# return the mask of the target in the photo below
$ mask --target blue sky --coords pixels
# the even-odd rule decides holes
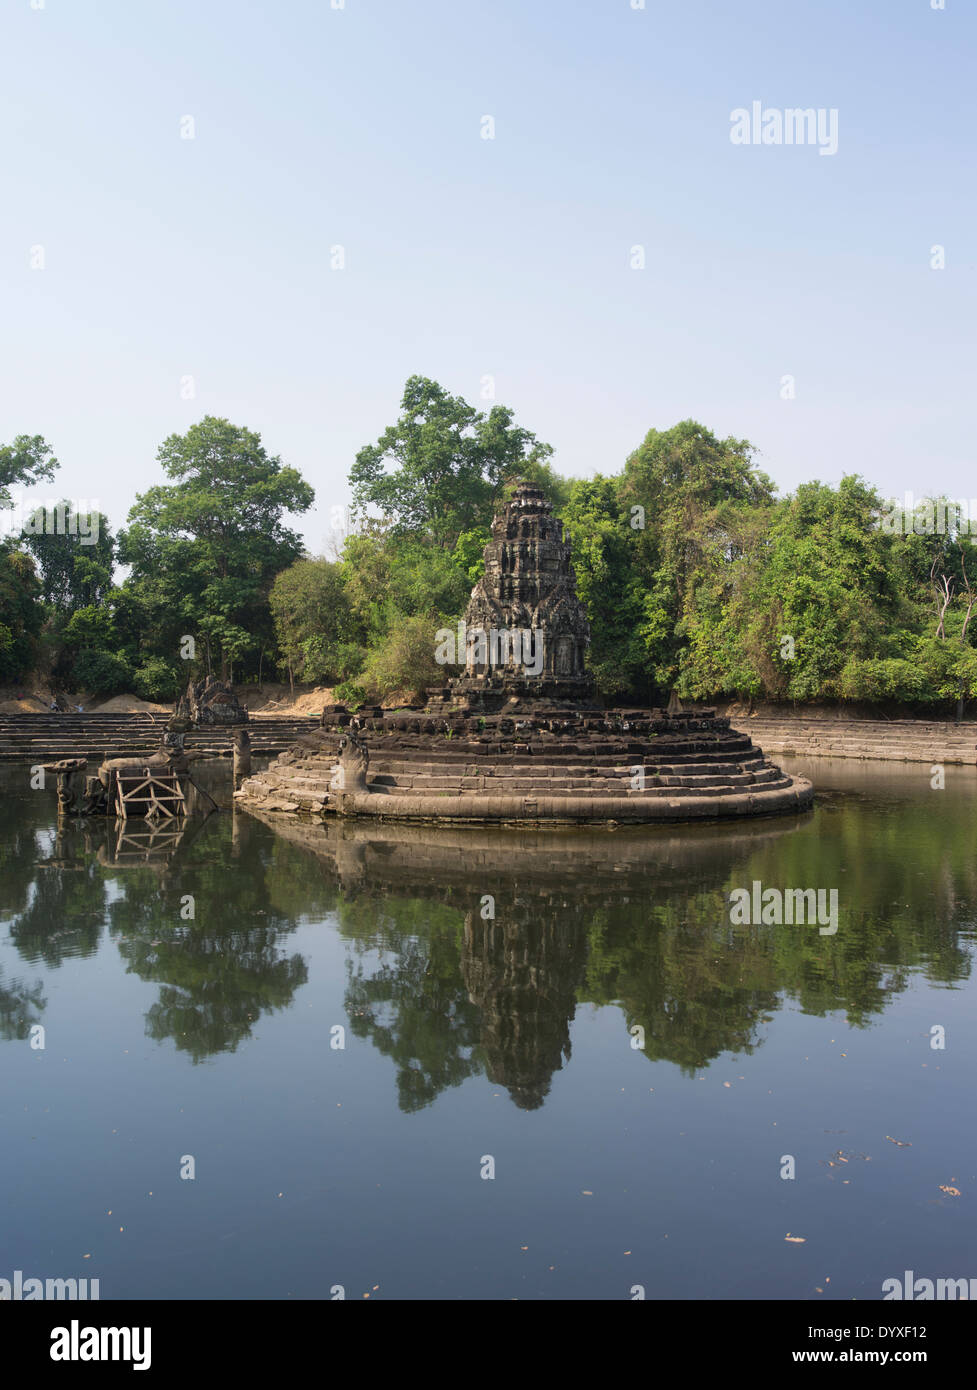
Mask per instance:
[[[298,523],[312,552],[322,551],[356,451],[395,420],[405,378],[420,372],[482,407],[483,378],[494,378],[495,398],[555,449],[554,466],[573,477],[618,470],[648,429],[695,417],[719,434],[750,438],[780,489],[858,471],[888,494],[939,488],[954,497],[977,495],[965,404],[972,398],[975,362],[975,8],[964,0],[852,0],[675,0],[481,0],[223,0],[5,0],[0,9],[0,268],[0,439],[43,433],[62,462],[56,492],[99,501],[118,527],[137,493],[163,479],[154,457],[162,439],[210,413],[247,425],[316,487],[317,508]],[[838,153],[823,157],[816,146],[732,145],[730,112],[751,105],[837,109]],[[945,246],[946,269],[930,269],[932,246]],[[330,269],[330,247],[344,247],[345,269]],[[630,269],[631,247],[644,246],[645,269]],[[495,119],[495,139],[482,139],[483,116]],[[181,139],[182,117],[193,117],[194,139]],[[43,247],[44,269],[30,268],[35,246]]]

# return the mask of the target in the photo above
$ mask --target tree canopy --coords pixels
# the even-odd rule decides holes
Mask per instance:
[[[226,679],[234,662],[260,650],[274,651],[274,630],[267,596],[275,576],[302,554],[301,538],[284,524],[283,515],[305,513],[314,501],[313,488],[294,470],[266,452],[257,433],[208,415],[185,434],[167,437],[157,458],[170,482],[140,494],[119,537],[120,560],[131,567],[128,590],[142,608],[144,627],[163,638],[174,659],[184,634],[199,639]]]
[[[968,526],[944,497],[925,500],[897,528],[876,489],[854,473],[835,486],[812,480],[780,498],[747,439],[721,438],[695,419],[651,431],[620,465],[573,481],[552,469],[552,449],[499,404],[483,412],[428,378],[413,375],[405,384],[398,419],[356,455],[348,475],[357,521],[336,561],[309,557],[287,519],[309,510],[313,488],[245,427],[210,416],[163,441],[157,456],[163,479],[138,497],[116,541],[105,517],[94,517],[95,543],[38,529],[0,544],[0,679],[17,680],[40,663],[57,683],[102,694],[129,688],[150,699],[171,700],[190,675],[218,667],[223,677],[254,679],[273,669],[292,680],[328,683],[340,699],[406,698],[454,674],[434,662],[434,633],[457,622],[480,575],[493,517],[519,478],[540,484],[567,529],[578,590],[592,624],[589,667],[606,701],[660,703],[673,691],[688,700],[854,701],[961,712],[977,695],[977,559]],[[52,476],[58,464],[42,437],[22,435],[0,449],[0,506],[16,484],[27,487]],[[120,583],[113,574],[117,562],[130,568]]]
[[[364,446],[358,453],[349,476],[355,506],[360,513],[373,505],[392,521],[398,532],[427,537],[440,548],[452,550],[462,530],[489,525],[504,486],[518,476],[542,482],[551,476],[544,462],[554,451],[531,432],[513,423],[514,411],[498,404],[485,415],[459,397],[451,397],[439,384],[421,376],[412,376],[405,385],[399,420],[383,432],[376,444]]]
[[[10,445],[0,445],[0,507],[8,507],[12,501],[10,489],[16,485],[30,487],[52,478],[59,465],[50,448],[41,436],[20,435],[16,437]]]

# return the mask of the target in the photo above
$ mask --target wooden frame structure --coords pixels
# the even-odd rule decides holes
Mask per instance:
[[[115,769],[110,787],[109,804],[114,794],[116,816],[126,821],[130,816],[143,819],[175,819],[187,815],[186,799],[177,773],[155,767],[145,766],[140,769]]]
[[[114,832],[116,839],[111,848],[109,862],[114,866],[124,867],[166,863],[183,841],[187,833],[186,825],[169,822],[159,825],[153,823],[140,825],[134,821],[131,827],[128,822],[121,825],[116,821]]]

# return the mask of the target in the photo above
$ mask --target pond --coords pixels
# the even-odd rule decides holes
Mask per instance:
[[[977,1277],[971,1222],[962,1218],[976,1185],[974,1081],[977,769],[948,767],[942,789],[928,767],[782,758],[818,787],[814,813],[747,824],[535,832],[372,824],[278,824],[230,811],[227,764],[208,769],[225,809],[175,832],[89,821],[57,829],[54,792],[30,791],[26,768],[2,772],[0,910],[0,1278],[97,1278],[101,1299],[880,1299],[886,1279]],[[761,920],[730,905],[754,886],[836,895],[836,929]]]

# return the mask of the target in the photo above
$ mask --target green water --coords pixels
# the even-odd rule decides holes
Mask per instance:
[[[102,1298],[548,1298],[687,1298],[880,1299],[886,1277],[977,1277],[971,1205],[975,1188],[975,769],[947,768],[945,790],[931,788],[929,768],[786,759],[819,787],[813,814],[736,826],[539,833],[286,823],[283,829],[229,809],[226,763],[209,770],[226,810],[173,836],[91,822],[57,830],[53,793],[30,792],[24,769],[6,769],[0,812],[0,1276],[98,1278]],[[753,886],[837,891],[837,931],[730,921],[729,893]]]

